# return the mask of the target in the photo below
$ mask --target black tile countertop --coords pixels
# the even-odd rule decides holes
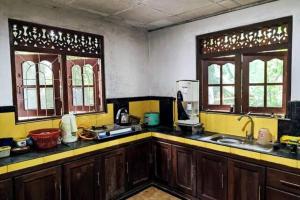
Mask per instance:
[[[286,147],[282,147],[279,149],[268,152],[251,150],[250,149],[238,147],[227,144],[222,144],[208,140],[204,139],[205,138],[214,135],[218,134],[220,133],[208,132],[203,133],[205,134],[197,135],[193,135],[188,133],[184,133],[171,128],[163,127],[155,127],[146,129],[151,132],[156,132],[166,134],[168,135],[182,137],[188,139],[216,144],[231,147],[242,149],[255,152],[267,154],[290,159],[300,160],[300,149],[297,150],[297,153],[293,153]]]
[[[154,127],[152,128],[146,128],[141,131],[134,132],[125,134],[121,134],[105,138],[101,140],[97,141],[86,141],[80,140],[74,143],[66,144],[60,144],[55,148],[47,150],[39,151],[33,150],[27,153],[20,155],[11,156],[6,158],[0,158],[0,167],[20,162],[52,155],[89,146],[112,140],[118,139],[124,137],[135,135],[148,132],[156,132],[164,134],[193,140],[212,143],[221,145],[226,146],[232,147],[231,145],[227,145],[214,142],[206,140],[204,138],[218,133],[206,132],[200,135],[194,135],[181,132],[176,130],[172,128],[164,127]],[[298,153],[291,153],[287,148],[283,148],[278,150],[274,150],[270,152],[265,152],[255,151],[257,152],[291,159],[300,160],[300,152],[298,149]],[[245,149],[249,151],[254,151],[252,150]],[[239,147],[234,147],[237,148]]]

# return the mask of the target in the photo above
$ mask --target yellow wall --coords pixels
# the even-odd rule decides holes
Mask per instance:
[[[144,120],[144,113],[149,112],[159,112],[159,101],[157,100],[147,100],[145,101],[139,101],[129,102],[129,107],[130,115],[133,115],[141,118],[141,122],[145,121]]]
[[[242,128],[245,124],[247,120],[247,118],[245,118],[240,121],[236,120],[238,119],[240,115],[230,114],[213,113],[205,112],[201,112],[200,115],[200,121],[204,124],[206,132],[207,131],[215,132],[219,133],[228,134],[239,136],[245,136],[245,132],[242,132]],[[256,116],[253,117],[254,121],[254,137],[257,138],[258,132],[260,128],[265,128],[269,129],[269,130],[273,136],[273,139],[277,139],[278,125],[278,121],[276,118],[258,117],[254,117]],[[249,132],[250,125],[249,123],[247,129]]]
[[[247,118],[245,118],[240,121],[237,120],[240,115],[234,114],[215,113],[209,112],[201,112],[200,115],[200,120],[204,125],[206,131],[207,131],[224,134],[228,134],[232,135],[245,137],[245,132],[242,132],[242,129],[245,124],[247,120]],[[262,117],[257,117],[253,116],[254,122],[254,137],[257,138],[258,132],[260,128],[268,128],[271,133],[273,137],[273,141],[277,139],[278,131],[278,119],[274,118]],[[174,103],[174,117],[175,115],[174,125],[176,125],[176,122],[178,118],[177,107],[176,100]],[[247,127],[246,131],[250,129],[250,123]]]
[[[239,122],[237,119],[240,115],[213,113],[201,112],[200,116],[200,120],[204,125],[206,131],[235,135],[240,136],[246,136],[241,130],[246,121],[246,118]],[[60,119],[48,120],[36,122],[31,122],[15,125],[15,117],[13,112],[9,113],[0,113],[0,138],[7,137],[11,137],[15,138],[26,137],[29,131],[31,130],[43,128],[58,128]],[[81,115],[77,116],[77,122],[78,126],[83,127],[90,127],[94,125],[98,126],[103,125],[113,124],[114,119],[113,110],[113,104],[107,104],[108,113],[94,114]],[[141,118],[142,123],[143,121],[145,111],[146,112],[159,112],[159,100],[146,100],[144,101],[139,101],[129,102],[129,106],[130,114]],[[278,120],[273,118],[259,117],[254,117],[255,129],[255,137],[257,137],[258,131],[261,128],[268,128],[273,135],[273,139],[277,139],[277,130]],[[177,109],[176,102],[174,102],[174,118],[177,119]]]
[[[0,113],[0,138],[9,137],[17,138],[26,137],[29,131],[37,129],[46,128],[58,128],[59,126],[60,119],[46,120],[35,122],[28,122],[16,125],[15,122],[15,116],[13,111],[8,113]],[[109,125],[114,123],[113,104],[107,104],[107,113],[95,114],[80,115],[76,117],[78,127],[83,127],[87,128],[93,126]],[[144,101],[129,102],[129,106],[130,114],[140,117],[143,122],[143,117],[145,112],[159,112],[159,101],[155,100],[147,100]]]
[[[23,123],[16,125],[15,122],[15,117],[14,112],[10,112],[8,113],[0,113],[0,138],[9,137],[18,138],[27,136],[29,131],[37,129],[46,128],[58,128],[60,119],[46,120],[35,122],[29,122]],[[113,104],[108,104],[107,106],[108,112],[106,113],[81,115],[77,116],[77,124],[78,126],[89,127],[93,125],[102,125],[113,124],[114,120],[113,111]]]

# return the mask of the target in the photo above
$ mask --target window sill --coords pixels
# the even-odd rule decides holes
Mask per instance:
[[[53,116],[51,117],[35,118],[31,119],[21,120],[16,119],[16,123],[15,124],[17,125],[30,123],[41,122],[45,121],[61,119],[62,116]],[[96,112],[84,113],[79,113],[73,115],[80,117],[79,116],[93,115],[98,114],[107,114],[107,111],[105,110],[103,111]]]

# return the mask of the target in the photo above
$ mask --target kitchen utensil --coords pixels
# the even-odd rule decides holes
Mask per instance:
[[[129,115],[129,123],[132,125],[138,125],[140,122],[141,118],[138,117],[133,115]]]
[[[0,147],[0,158],[9,157],[10,156],[10,152],[11,148],[10,146],[4,146]]]
[[[30,151],[30,146],[23,146],[25,147],[20,147],[12,148],[11,150],[11,154],[16,155],[22,154],[26,153]]]
[[[270,144],[272,141],[272,135],[269,130],[265,128],[261,128],[259,131],[258,136],[257,143],[263,145]]]
[[[77,131],[78,131],[77,126],[76,119],[74,115],[72,114],[67,114],[63,116],[60,122],[60,124],[59,126],[62,131],[62,142],[65,143],[70,143],[75,142],[78,140]]]
[[[159,125],[160,121],[159,114],[158,112],[148,112],[144,114],[144,124],[147,126],[155,126]]]
[[[121,126],[126,126],[130,124],[129,121],[129,116],[128,112],[126,108],[120,108],[117,113],[116,118],[116,124],[120,125]]]
[[[39,149],[49,149],[57,146],[58,139],[61,134],[61,130],[60,129],[52,128],[50,129],[40,129],[32,131],[29,132],[30,137],[33,139],[35,146]]]
[[[16,138],[18,139],[14,139],[15,147],[25,147],[27,144],[26,140],[28,139],[26,138]]]

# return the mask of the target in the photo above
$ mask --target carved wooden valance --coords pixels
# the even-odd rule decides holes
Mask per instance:
[[[87,33],[54,27],[48,26],[10,19],[9,22],[10,30],[11,46],[17,49],[20,48],[29,50],[38,49],[49,49],[67,53],[91,55],[98,55],[102,53],[103,45],[103,37],[100,35],[91,34]]]
[[[245,30],[241,29],[230,30],[225,32],[208,34],[200,38],[201,39],[197,41],[200,42],[201,52],[202,55],[205,55],[221,53],[232,52],[240,49],[244,49],[256,47],[261,47],[273,45],[284,44],[288,44],[289,38],[289,26],[288,22],[284,23],[281,23],[277,25],[266,25],[250,29]]]

